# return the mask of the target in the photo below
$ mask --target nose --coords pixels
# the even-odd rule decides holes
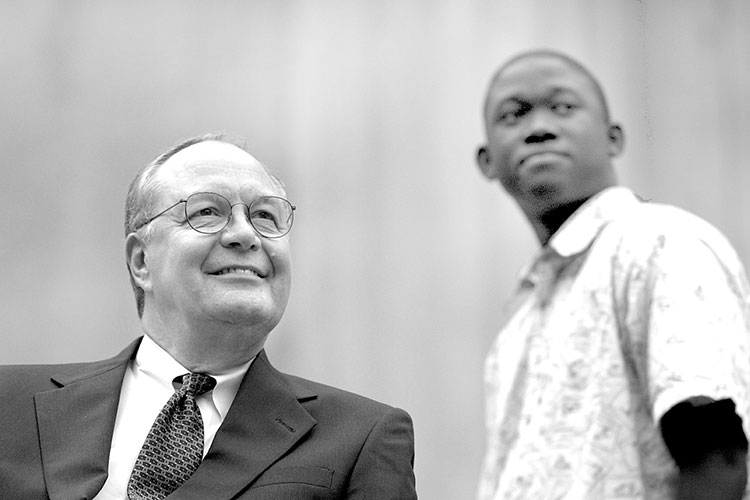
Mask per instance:
[[[541,110],[536,110],[528,116],[526,136],[524,141],[528,144],[541,143],[546,141],[553,140],[557,137],[556,130],[552,117],[547,113]]]
[[[244,250],[255,250],[259,248],[261,243],[260,236],[251,224],[247,216],[247,206],[241,203],[232,206],[231,216],[228,224],[221,232],[220,240],[222,245],[229,248],[236,248]]]

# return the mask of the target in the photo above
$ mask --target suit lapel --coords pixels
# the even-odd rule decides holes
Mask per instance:
[[[281,457],[313,428],[316,422],[302,406],[297,399],[314,398],[315,394],[296,394],[286,382],[281,374],[271,367],[263,350],[252,364],[241,384],[236,397],[203,463],[185,484],[168,497],[169,500],[225,500],[234,497]]]
[[[50,499],[92,498],[99,491],[106,480],[110,447],[123,376],[129,361],[140,343],[139,338],[117,356],[105,361],[83,365],[77,365],[52,379],[59,388],[35,394],[35,404],[44,474]]]

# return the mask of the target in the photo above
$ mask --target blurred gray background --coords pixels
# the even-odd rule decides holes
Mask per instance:
[[[338,386],[405,408],[415,418],[417,487],[422,499],[457,500],[473,497],[483,448],[483,357],[501,322],[503,301],[512,289],[515,273],[537,246],[519,210],[497,185],[486,182],[475,167],[474,153],[484,136],[480,108],[489,77],[503,60],[525,48],[550,47],[566,51],[589,66],[601,80],[626,134],[626,153],[616,162],[622,181],[644,197],[679,205],[710,220],[732,240],[746,265],[750,262],[749,198],[750,183],[750,1],[604,1],[377,0],[135,1],[2,1],[0,20],[0,232],[3,269],[0,293],[3,338],[0,363],[63,362],[112,356],[141,332],[124,264],[122,219],[125,191],[137,170],[177,140],[210,131],[228,131],[246,138],[251,151],[283,177],[298,211],[293,233],[294,285],[287,313],[267,345],[270,357],[280,369]]]

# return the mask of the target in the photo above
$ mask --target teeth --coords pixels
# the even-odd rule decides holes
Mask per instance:
[[[251,269],[235,268],[227,268],[229,269],[224,269],[219,272],[218,274],[220,275],[234,273],[249,273],[258,276],[258,273]]]

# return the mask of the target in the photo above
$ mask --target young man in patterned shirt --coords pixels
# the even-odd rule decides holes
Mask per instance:
[[[488,442],[478,494],[480,500],[525,499],[603,500],[608,499],[740,499],[747,486],[747,428],[750,418],[749,289],[743,266],[725,238],[705,221],[674,207],[644,202],[617,182],[612,160],[623,148],[623,129],[611,121],[606,100],[597,80],[577,61],[554,51],[531,51],[516,56],[500,68],[491,81],[484,108],[487,143],[478,150],[477,161],[486,178],[499,181],[528,217],[542,246],[521,275],[513,310],[489,353],[486,364]]]

